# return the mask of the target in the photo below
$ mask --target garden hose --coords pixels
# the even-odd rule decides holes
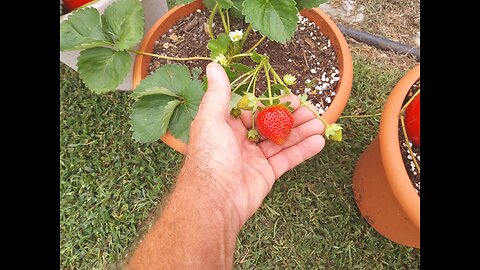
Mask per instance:
[[[415,57],[417,61],[420,61],[420,49],[416,48],[397,42],[387,39],[383,37],[371,34],[358,30],[341,25],[337,24],[338,27],[343,34],[352,38],[358,41],[375,47],[382,50],[391,50],[396,52],[400,54],[407,54],[411,55]]]

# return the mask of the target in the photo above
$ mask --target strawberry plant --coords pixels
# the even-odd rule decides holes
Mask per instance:
[[[80,77],[89,89],[98,94],[114,91],[127,75],[132,64],[132,54],[141,54],[179,62],[176,64],[165,64],[141,81],[131,95],[135,99],[130,121],[134,139],[140,142],[152,142],[161,138],[168,131],[176,138],[188,144],[190,125],[196,114],[207,84],[206,78],[200,78],[201,69],[197,68],[190,69],[180,61],[196,60],[213,61],[220,63],[224,68],[231,82],[232,96],[230,104],[231,114],[237,118],[244,110],[252,111],[252,115],[257,115],[248,134],[249,140],[258,141],[260,134],[279,144],[285,142],[293,126],[293,120],[288,104],[279,102],[281,98],[291,94],[290,86],[296,82],[296,78],[289,74],[278,74],[269,62],[269,56],[258,54],[255,50],[266,38],[284,44],[292,38],[297,28],[300,10],[318,6],[327,0],[203,0],[205,6],[211,11],[207,28],[210,39],[207,45],[210,52],[209,56],[199,56],[178,58],[144,52],[133,49],[142,39],[144,28],[143,8],[139,0],[117,0],[108,7],[101,16],[95,8],[89,7],[76,10],[60,26],[60,47],[61,51],[81,50],[77,65]],[[337,124],[328,124],[322,119],[317,110],[311,109],[304,96],[301,104],[306,106],[326,124],[325,138],[337,141],[341,140],[341,127]],[[230,16],[243,19],[249,26],[245,29],[231,29]],[[245,42],[252,31],[258,31],[262,36],[250,48],[244,48]],[[225,32],[215,35],[213,29],[213,18],[218,15],[221,19]],[[260,78],[264,79],[266,87],[260,95],[256,94],[257,84]],[[251,67],[239,62],[245,58],[250,58],[254,63]],[[177,0],[175,4],[188,4],[195,0]]]
[[[411,141],[414,146],[420,147],[420,89],[418,89],[408,100],[402,107],[400,113],[399,117],[403,135],[407,142],[406,145],[407,147],[413,162],[418,172],[420,172],[420,167],[417,158],[408,142]]]
[[[415,146],[420,147],[420,96],[418,93],[412,100],[410,104],[405,108],[405,126],[408,137],[412,142]]]

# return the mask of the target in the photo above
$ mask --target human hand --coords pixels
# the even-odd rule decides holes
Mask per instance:
[[[290,101],[293,108],[294,127],[287,141],[283,145],[278,145],[269,140],[262,140],[257,143],[247,140],[247,133],[252,124],[250,111],[242,111],[241,117],[237,119],[230,115],[228,108],[231,94],[230,83],[224,70],[219,64],[211,62],[207,67],[208,89],[204,96],[195,119],[191,125],[190,138],[186,153],[186,159],[184,167],[185,173],[198,176],[179,179],[179,184],[191,185],[187,179],[202,179],[203,194],[212,197],[222,205],[231,209],[226,210],[235,212],[239,230],[246,221],[257,210],[277,179],[287,171],[320,152],[324,148],[325,141],[322,135],[325,127],[308,108],[301,107],[298,97],[292,94],[281,101]]]

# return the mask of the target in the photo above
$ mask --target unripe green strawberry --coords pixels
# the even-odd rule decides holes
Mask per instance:
[[[258,142],[260,138],[260,135],[256,129],[249,129],[247,135],[247,136],[249,140],[250,141],[254,142]]]
[[[236,105],[237,108],[245,110],[253,110],[256,105],[256,98],[253,94],[249,93],[243,95]]]
[[[233,117],[238,118],[241,114],[240,108],[239,110],[237,107],[235,107],[231,109],[230,113]]]
[[[294,119],[289,109],[283,105],[279,104],[265,108],[258,113],[256,122],[258,129],[262,135],[279,145],[283,144],[286,141],[292,130],[294,122]]]
[[[325,137],[330,140],[337,141],[342,141],[342,129],[343,129],[339,124],[333,123],[326,128],[325,133]]]

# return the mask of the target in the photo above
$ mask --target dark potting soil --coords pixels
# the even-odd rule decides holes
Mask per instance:
[[[335,97],[337,84],[341,77],[335,52],[330,44],[330,40],[320,32],[319,27],[304,17],[300,16],[296,33],[292,39],[284,44],[279,43],[266,39],[257,47],[256,52],[270,57],[270,63],[277,73],[282,77],[286,74],[290,74],[296,76],[296,84],[289,87],[295,95],[307,93],[311,102],[315,105],[321,115],[325,112]],[[210,53],[206,45],[210,39],[207,28],[210,12],[206,10],[196,12],[179,20],[171,29],[158,39],[154,47],[153,53],[173,57],[189,57],[198,56],[209,57]],[[191,70],[194,66],[202,68],[202,77],[209,61],[202,60],[190,61],[178,61],[168,60],[152,57],[149,69],[150,74],[165,63],[181,63],[187,65]],[[236,19],[230,16],[230,31],[242,30],[244,34],[247,26],[243,20]],[[243,51],[247,50],[257,42],[261,37],[259,33],[251,31],[243,47]],[[218,13],[214,20],[213,30],[216,35],[225,31]],[[266,88],[266,83],[262,72],[256,85],[256,94],[262,93]],[[244,58],[241,62],[254,68],[254,63],[248,58]]]
[[[410,145],[413,153],[413,157],[410,153],[406,143],[407,143],[403,133],[400,120],[399,123],[399,131],[398,131],[400,146],[402,157],[404,164],[413,186],[417,192],[420,197],[420,173],[417,169],[414,163],[413,158],[416,158],[418,164],[420,167],[420,147],[417,147],[409,140]],[[414,83],[407,94],[403,104],[405,104],[420,88],[420,79]]]

